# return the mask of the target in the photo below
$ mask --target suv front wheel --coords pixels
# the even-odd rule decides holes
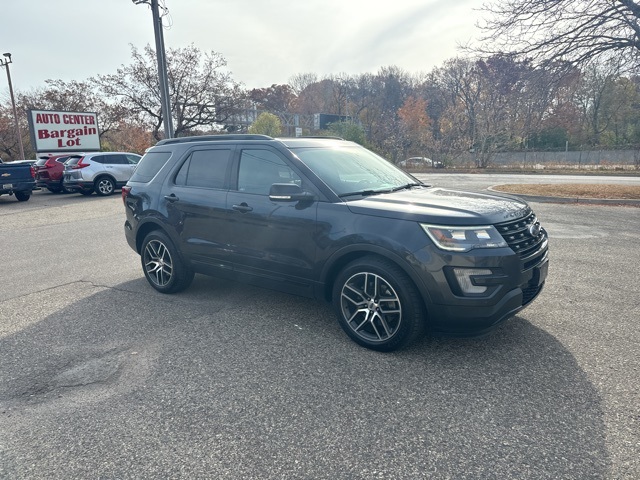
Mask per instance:
[[[194,277],[194,272],[182,259],[172,242],[166,234],[160,231],[153,231],[146,236],[142,244],[141,259],[142,267],[146,278],[153,288],[162,293],[173,293],[181,291],[185,289],[191,284]]]
[[[115,182],[111,178],[102,176],[95,180],[94,189],[97,195],[102,196],[108,196],[113,194],[115,190]]]
[[[420,295],[410,278],[398,267],[386,259],[375,257],[363,257],[347,265],[337,277],[333,287],[333,302],[341,327],[356,343],[371,349],[381,351],[392,351],[409,344],[422,334],[425,328],[425,314]]]

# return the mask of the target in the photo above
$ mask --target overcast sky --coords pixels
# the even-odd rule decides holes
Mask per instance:
[[[481,0],[160,0],[167,8],[164,35],[166,49],[194,45],[201,50],[219,52],[227,61],[234,80],[252,88],[286,83],[295,74],[312,72],[318,75],[374,73],[384,66],[395,65],[411,73],[427,72],[447,59],[460,54],[457,45],[479,37],[475,24],[479,18]],[[147,5],[134,5],[131,0],[5,0],[0,11],[0,53],[12,52],[11,74],[14,90],[24,91],[43,86],[46,79],[83,80],[95,75],[114,73],[119,66],[131,63],[131,44],[141,50],[148,44],[155,46],[151,10]],[[0,73],[0,91],[7,92],[6,73]]]

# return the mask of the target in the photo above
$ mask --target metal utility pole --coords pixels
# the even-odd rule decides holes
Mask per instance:
[[[174,133],[172,119],[167,73],[166,59],[163,34],[162,21],[159,12],[158,0],[132,0],[134,4],[146,4],[150,5],[152,11],[155,39],[159,82],[165,138],[174,138]]]
[[[0,59],[0,65],[5,67],[6,69],[11,100],[12,104],[14,118],[16,134],[18,140],[19,146],[20,158],[25,159],[24,151],[21,134],[19,126],[18,118],[14,95],[10,73],[9,64],[12,63],[11,57],[11,53],[3,53],[4,60]]]

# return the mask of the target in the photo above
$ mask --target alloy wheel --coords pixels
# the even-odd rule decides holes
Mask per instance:
[[[113,193],[114,189],[114,187],[112,181],[108,179],[102,179],[98,182],[97,187],[97,191],[102,195],[109,195]]]
[[[359,272],[349,278],[344,284],[341,291],[340,307],[344,320],[355,334],[368,342],[383,342],[388,340],[396,334],[402,321],[402,307],[398,295],[391,285],[382,277],[376,274],[368,272]]]
[[[148,278],[159,287],[165,287],[171,281],[173,272],[173,263],[171,255],[167,247],[160,240],[150,240],[147,244],[144,251],[144,267]]]

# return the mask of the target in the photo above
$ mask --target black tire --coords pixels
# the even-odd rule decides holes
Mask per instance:
[[[94,189],[95,193],[99,196],[107,196],[112,195],[115,191],[116,186],[115,182],[112,178],[105,176],[101,176],[96,179],[94,183]]]
[[[161,293],[175,293],[183,290],[190,286],[194,277],[194,272],[190,267],[183,259],[168,236],[164,233],[160,231],[153,231],[146,236],[143,242],[141,252],[141,262],[144,274],[151,286]]]
[[[89,196],[93,193],[94,189],[93,188],[89,188],[87,189],[80,189],[78,192],[83,195],[88,196]]]
[[[424,333],[426,324],[426,315],[422,300],[413,282],[399,267],[390,261],[380,257],[368,256],[351,262],[338,275],[333,286],[333,304],[341,327],[356,343],[373,350],[389,352],[403,347],[411,343]]]
[[[48,188],[46,189],[52,193],[58,193],[62,190],[61,189],[60,187],[53,187],[49,186],[51,187],[46,187]]]
[[[21,202],[28,201],[30,198],[31,194],[27,192],[14,192],[16,199]]]

